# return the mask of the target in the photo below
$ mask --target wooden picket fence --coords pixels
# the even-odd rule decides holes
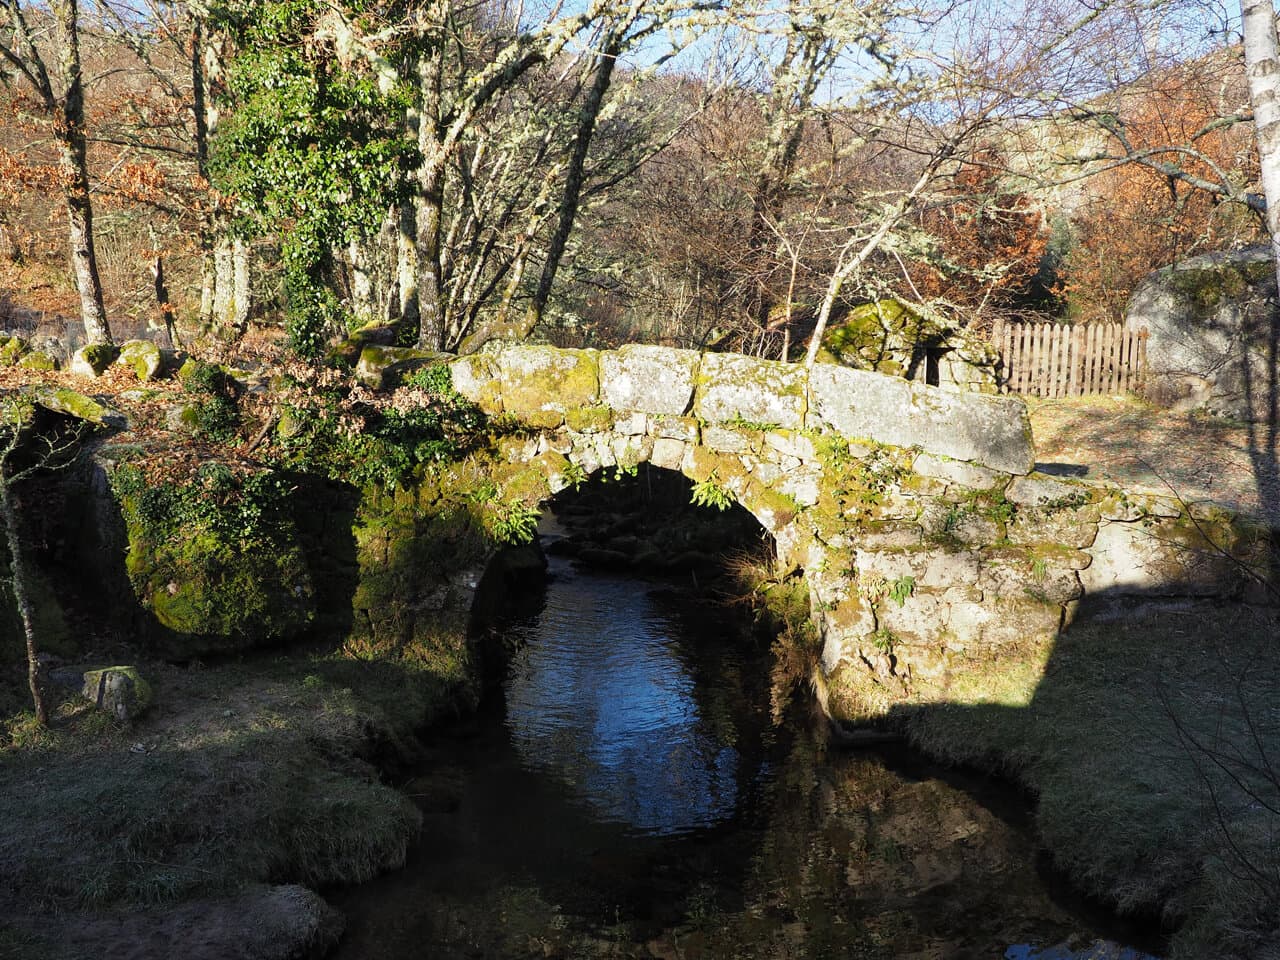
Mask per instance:
[[[1052,323],[1008,323],[998,320],[992,331],[992,343],[1001,355],[998,376],[1000,392],[1053,398],[1097,394],[1117,394],[1140,391],[1145,377],[1148,330],[1132,331],[1120,323],[1071,325]]]

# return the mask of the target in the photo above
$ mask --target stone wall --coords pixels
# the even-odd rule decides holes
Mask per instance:
[[[1214,508],[1190,513],[1177,501],[1033,473],[1029,430],[1022,401],[943,392],[874,373],[821,365],[812,369],[740,356],[633,346],[609,353],[520,346],[452,362],[455,386],[490,413],[536,429],[500,442],[499,499],[537,503],[585,474],[647,462],[721,489],[747,509],[776,539],[780,566],[805,573],[824,646],[818,685],[828,709],[845,720],[876,716],[898,701],[942,701],[982,685],[982,675],[1015,647],[1022,658],[1048,647],[1085,598],[1122,604],[1135,597],[1240,596],[1247,585],[1237,563],[1263,563],[1270,535]]]

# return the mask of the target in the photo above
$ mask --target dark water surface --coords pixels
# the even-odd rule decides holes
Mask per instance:
[[[1024,800],[987,781],[938,770],[913,757],[830,751],[797,724],[776,728],[770,720],[768,645],[744,638],[725,611],[664,583],[577,572],[555,559],[540,614],[510,627],[519,646],[502,689],[466,727],[442,733],[409,789],[424,810],[424,832],[404,871],[329,896],[349,917],[348,933],[336,956],[345,960],[562,957],[713,958],[1004,958],[1008,960],[1143,960],[1111,923],[1056,893],[1029,833]]]

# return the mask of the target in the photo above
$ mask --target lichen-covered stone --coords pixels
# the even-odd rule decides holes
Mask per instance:
[[[571,431],[582,433],[599,433],[611,429],[614,417],[613,413],[608,407],[597,405],[585,407],[575,407],[565,412],[564,418],[565,426]]]
[[[1032,475],[1015,478],[1009,485],[1005,493],[1006,498],[1013,503],[1050,509],[1077,506],[1095,499],[1096,488],[1086,484],[1037,473]]]
[[[658,438],[674,439],[690,443],[698,443],[700,438],[700,425],[695,417],[681,417],[656,415],[648,418],[648,432]]]
[[[758,426],[772,425],[790,429],[801,429],[804,425],[806,406],[804,369],[797,365],[737,355],[738,354],[704,354],[697,379],[694,412],[708,423],[739,421]]]
[[[551,347],[518,346],[502,349],[495,358],[497,379],[501,389],[503,410],[534,427],[556,427],[564,422],[566,412],[574,408],[594,406],[600,402],[599,370],[596,351],[582,350],[561,350]]]
[[[697,352],[650,345],[633,344],[600,354],[601,393],[603,401],[613,409],[677,416],[687,413],[691,404],[700,357]]]
[[[959,461],[973,462],[1008,474],[1029,473],[1035,461],[1026,406],[1020,399],[943,391],[880,374],[829,365],[817,365],[809,372],[810,402],[808,426],[903,448],[915,447]]]
[[[148,382],[155,379],[159,374],[163,361],[161,351],[157,345],[147,340],[129,340],[121,345],[118,356],[114,362],[131,370],[139,381]]]
[[[70,369],[73,374],[92,379],[102,375],[115,360],[118,355],[118,350],[115,346],[107,344],[89,344],[79,349],[73,354]]]
[[[89,667],[82,672],[81,694],[118,721],[132,722],[150,706],[152,699],[151,687],[134,666]]]
[[[1110,522],[1099,525],[1096,538],[1087,551],[1094,560],[1080,575],[1086,594],[1109,598],[1124,596],[1197,596],[1232,595],[1240,589],[1243,578],[1230,553],[1229,530],[1217,530],[1218,542],[1206,538],[1203,530],[1189,520],[1179,519],[1150,522]]]
[[[476,405],[485,414],[495,416],[504,413],[502,390],[498,377],[497,366],[493,358],[482,353],[453,359],[449,364],[454,389],[462,396]]]
[[[1220,252],[1191,257],[1152,273],[1135,289],[1126,308],[1126,323],[1131,329],[1148,329],[1146,392],[1154,401],[1180,409],[1204,408],[1239,418],[1266,418],[1267,390],[1257,388],[1274,376],[1275,357],[1269,355],[1270,324],[1276,301],[1276,279],[1270,249],[1265,245],[1244,250]]]
[[[1007,481],[1006,474],[972,463],[955,460],[929,453],[921,453],[915,460],[912,466],[914,472],[925,477],[938,479],[972,489],[987,489]]]

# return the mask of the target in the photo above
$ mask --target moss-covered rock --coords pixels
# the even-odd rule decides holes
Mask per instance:
[[[34,388],[31,395],[36,404],[54,412],[102,426],[124,426],[125,420],[123,414],[82,393],[63,387],[42,386]]]
[[[708,423],[734,422],[759,427],[776,426],[791,429],[803,428],[807,405],[805,371],[801,366],[731,354],[707,354],[703,358],[697,377],[694,413]]]
[[[503,349],[496,357],[496,371],[501,390],[504,411],[533,427],[557,427],[563,423],[568,410],[598,405],[600,397],[598,352],[589,350],[560,350],[549,347],[521,346]]]
[[[118,356],[114,362],[131,370],[140,382],[148,382],[155,379],[159,374],[162,367],[163,359],[159,347],[150,341],[142,340],[130,340],[122,344]]]
[[[59,369],[59,363],[54,357],[43,351],[32,351],[22,356],[17,362],[17,366],[29,370],[47,372]]]
[[[92,702],[96,707],[119,721],[131,722],[147,710],[152,701],[152,687],[134,666],[62,667],[52,672],[50,681],[74,689],[81,695]]]
[[[369,346],[384,347],[394,347],[400,339],[400,327],[392,323],[372,323],[357,329],[331,349],[329,356],[329,362],[349,369],[357,363],[364,349]]]
[[[290,487],[267,473],[239,481],[214,463],[186,484],[151,484],[132,467],[119,468],[112,480],[127,534],[126,570],[139,605],[153,617],[152,638],[165,655],[182,659],[251,648],[297,638],[315,619],[315,592],[309,567],[284,491]]]
[[[451,359],[448,354],[405,347],[386,346],[370,344],[361,349],[355,369],[355,376],[365,386],[374,390],[389,389],[399,385],[406,374],[434,363],[439,363]]]
[[[70,368],[72,373],[87,378],[96,378],[104,373],[117,358],[119,351],[116,346],[109,344],[89,344],[79,349],[73,354]]]
[[[0,336],[0,366],[10,366],[14,365],[29,352],[29,345],[21,336]]]

